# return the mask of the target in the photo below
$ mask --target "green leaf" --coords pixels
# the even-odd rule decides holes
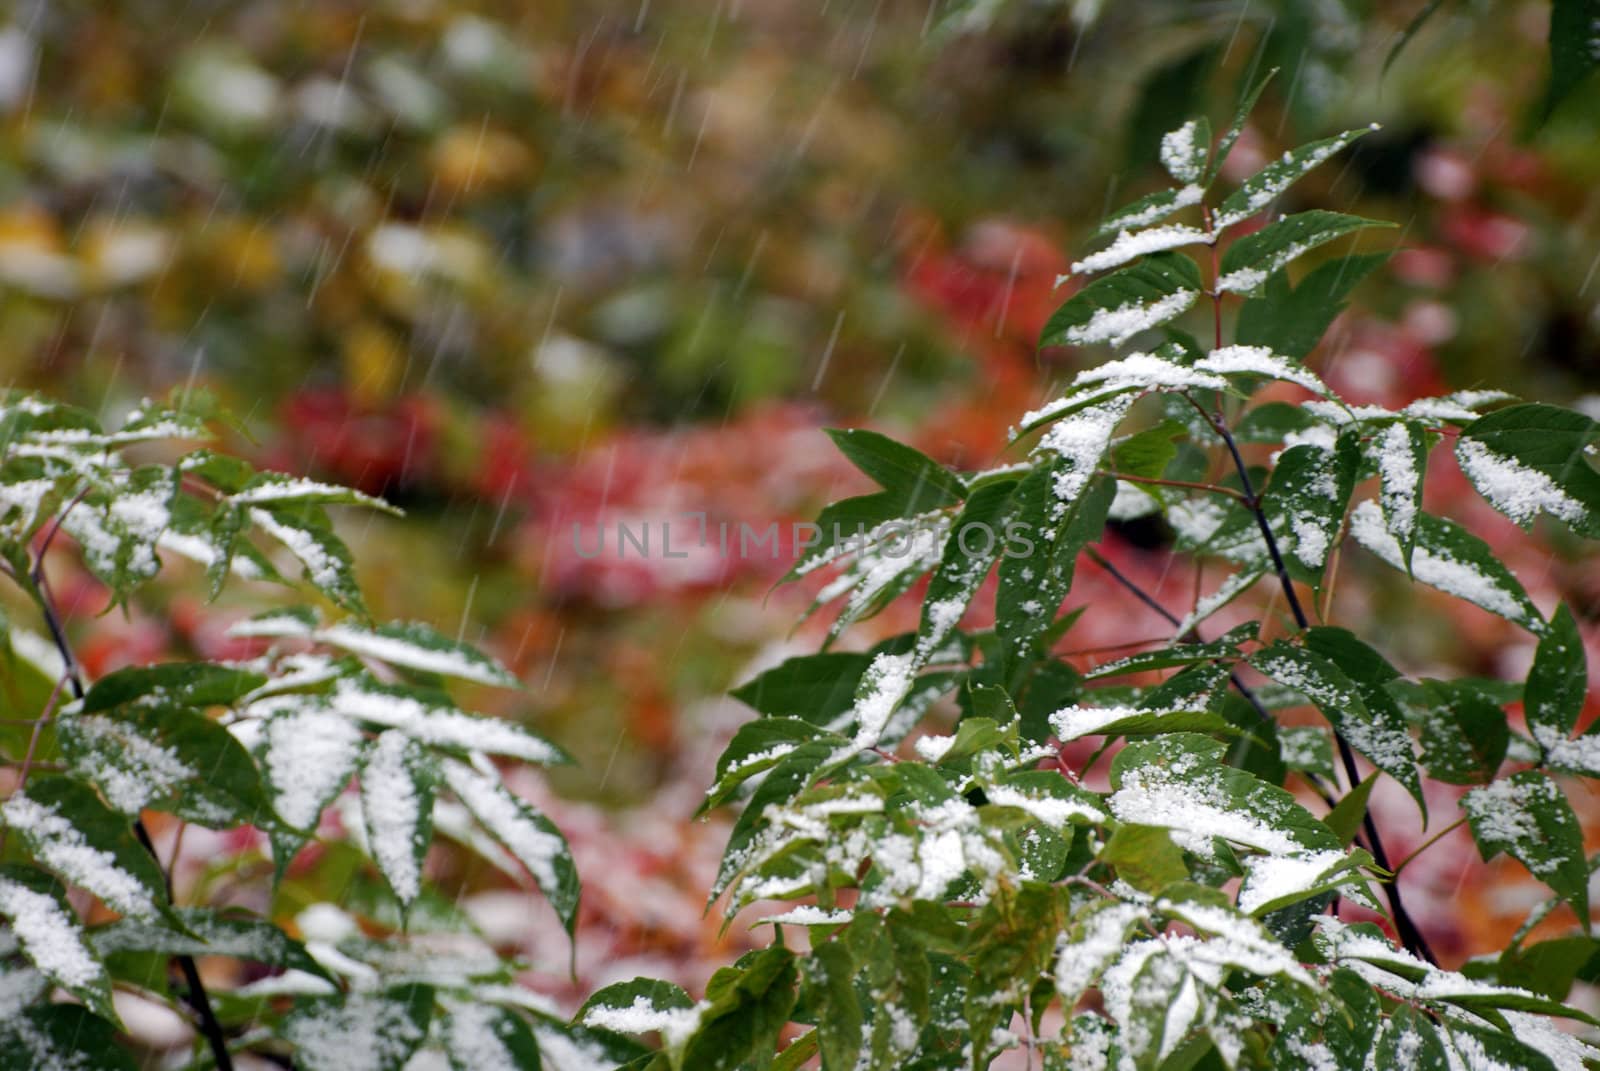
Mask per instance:
[[[1342,846],[1348,846],[1353,842],[1365,819],[1369,797],[1377,781],[1377,776],[1368,776],[1340,799],[1325,820],[1325,824],[1334,832]]]
[[[1226,746],[1208,737],[1185,733],[1171,733],[1151,740],[1131,743],[1120,751],[1112,763],[1110,809],[1120,822],[1159,826],[1170,831],[1180,846],[1209,857],[1213,836],[1275,854],[1338,848],[1338,840],[1331,831],[1295,801],[1291,793],[1223,763]]]
[[[1190,874],[1182,853],[1164,828],[1132,824],[1118,824],[1099,856],[1100,861],[1114,868],[1118,877],[1141,891],[1154,894],[1174,883],[1189,880]]]
[[[698,1071],[732,1071],[747,1066],[763,1071],[770,1065],[777,1040],[795,1004],[798,973],[793,953],[782,947],[772,947],[753,955],[744,969],[726,968],[718,971],[708,984],[706,998],[709,1005],[702,1013],[698,1030],[685,1048],[681,1067]]]
[[[920,666],[941,648],[956,628],[969,603],[1005,548],[1005,522],[1010,515],[1013,485],[993,484],[974,492],[958,515],[943,548],[941,559],[931,578],[923,603],[914,660]]]
[[[1220,171],[1242,133],[1250,115],[1266,86],[1279,71],[1273,67],[1243,94],[1237,106],[1233,120],[1220,138],[1211,158],[1209,167],[1205,176],[1205,184],[1209,185]]]
[[[303,946],[270,921],[246,915],[224,914],[208,908],[178,908],[174,912],[183,927],[184,933],[159,922],[124,919],[89,930],[86,936],[94,952],[105,958],[129,952],[158,952],[166,956],[225,956],[273,966],[298,970],[326,978],[330,977]]]
[[[1305,253],[1339,237],[1368,227],[1392,227],[1393,224],[1325,210],[1313,210],[1285,217],[1232,243],[1222,257],[1216,287],[1219,292],[1259,295],[1271,276]]]
[[[734,698],[765,715],[797,718],[818,725],[829,725],[851,710],[858,683],[874,657],[869,653],[827,652],[790,658],[730,692]]]
[[[1083,679],[1090,681],[1128,674],[1237,658],[1239,654],[1238,644],[1226,636],[1206,643],[1192,644],[1179,644],[1133,655],[1102,664],[1084,673]]]
[[[501,688],[518,688],[522,685],[505,667],[472,646],[449,639],[429,625],[418,622],[398,622],[372,627],[344,622],[316,631],[313,636],[315,641],[394,666]]]
[[[1263,346],[1278,354],[1302,360],[1311,353],[1335,318],[1346,308],[1348,295],[1369,274],[1389,259],[1389,252],[1340,257],[1317,266],[1292,290],[1287,273],[1282,270],[1272,273],[1259,295],[1244,302],[1239,311],[1235,331],[1235,340],[1238,344]]]
[[[450,789],[498,843],[508,851],[532,876],[570,935],[574,932],[581,890],[578,874],[566,841],[555,825],[528,802],[514,795],[498,781],[454,760],[446,760],[444,767],[445,780]]]
[[[13,1020],[0,1024],[0,1071],[74,1071],[92,1068],[96,1071],[135,1071],[138,1066],[122,1046],[112,1023],[83,1007],[69,1004],[41,1004],[21,1010]]]
[[[867,429],[825,429],[829,437],[850,462],[885,489],[903,508],[902,516],[956,504],[967,496],[967,488],[960,478],[942,465],[911,447]]]
[[[818,769],[835,751],[834,745],[821,741],[812,741],[804,744],[785,756],[768,774],[758,787],[735,822],[730,834],[711,894],[713,900],[727,889],[744,865],[745,851],[753,841],[765,819],[764,813],[768,805],[786,803],[808,787]]]
[[[1004,644],[1003,655],[1008,665],[1031,658],[1036,641],[1050,626],[1071,587],[1077,557],[1084,547],[1100,537],[1115,491],[1114,480],[1095,478],[1081,494],[1063,506],[1055,496],[1055,478],[1062,465],[1056,463],[1039,467],[1028,474],[1016,490],[1015,520],[1024,527],[1031,545],[1028,553],[1009,553],[1001,559],[996,604],[996,631]]]
[[[786,582],[800,577],[858,547],[864,536],[888,522],[914,515],[915,511],[908,512],[902,497],[892,492],[885,491],[844,499],[830,504],[821,511],[815,524],[817,531],[814,541],[800,543],[805,550],[782,580]]]
[[[434,1005],[434,992],[428,986],[414,985],[377,992],[359,992],[346,995],[299,999],[282,1023],[282,1036],[295,1048],[295,1067],[310,1071],[351,1071],[351,1053],[359,1053],[364,1066],[372,1071],[399,1071],[426,1039]]]
[[[82,702],[82,712],[91,713],[142,700],[155,700],[195,707],[231,706],[244,696],[265,684],[268,677],[258,672],[204,662],[176,662],[149,666],[120,669],[102,678],[89,689]]]
[[[24,954],[44,976],[80,1000],[97,1015],[117,1022],[111,996],[111,979],[105,967],[88,944],[81,923],[67,901],[64,889],[41,870],[20,865],[0,865],[0,917],[6,919]],[[7,1046],[0,1046],[0,1055],[7,1051]]]
[[[1376,1066],[1382,1068],[1404,1068],[1408,1071],[1445,1071],[1450,1066],[1443,1041],[1430,1018],[1402,1004],[1393,1011],[1379,1034],[1374,1052]]]
[[[360,772],[362,816],[371,855],[402,907],[407,907],[422,893],[424,861],[431,843],[434,790],[439,776],[437,766],[419,743],[395,729],[382,732],[367,750]]]
[[[1101,343],[1119,346],[1136,334],[1175,319],[1189,309],[1203,288],[1199,269],[1190,257],[1172,251],[1151,254],[1140,263],[1089,283],[1052,314],[1040,337],[1039,346],[1084,346]]]
[[[241,743],[224,727],[195,710],[156,699],[112,708],[107,713],[67,713],[57,719],[57,734],[63,754],[75,774],[95,784],[114,808],[132,819],[145,807],[172,812],[187,820],[213,829],[248,824],[265,825],[271,823],[271,812],[255,762]]]
[[[135,837],[129,819],[108,809],[89,786],[66,776],[50,776],[31,779],[24,790],[14,793],[0,808],[0,821],[20,835],[36,860],[71,885],[88,890],[120,914],[150,919],[164,912],[168,901],[160,867]]]
[[[1422,686],[1427,702],[1422,714],[1422,761],[1432,777],[1452,784],[1482,784],[1491,781],[1505,758],[1510,736],[1505,713],[1500,706],[1483,695],[1480,689],[1465,681],[1425,681]]]
[[[1468,1057],[1471,1062],[1463,1061],[1467,1067],[1508,1068],[1518,1071],[1557,1071],[1556,1064],[1545,1054],[1506,1033],[1474,1025],[1458,1018],[1451,1018],[1446,1029],[1449,1043],[1456,1052]]]
[[[857,965],[845,942],[831,941],[817,945],[803,964],[806,988],[817,1017],[817,1031],[823,1071],[853,1071],[858,1063],[863,1036],[863,1011],[855,989]]]
[[[364,506],[399,516],[403,512],[381,499],[344,486],[328,484],[275,472],[263,472],[255,475],[238,491],[228,497],[232,504],[253,507],[279,508],[289,506],[343,504]]]
[[[1334,765],[1332,744],[1326,730],[1312,726],[1292,726],[1281,728],[1278,733],[1281,758],[1287,768],[1327,778],[1334,777]]]
[[[1468,792],[1460,802],[1485,862],[1504,850],[1569,903],[1588,930],[1588,866],[1584,855],[1582,829],[1565,796],[1553,780],[1539,771],[1527,770]]]
[[[824,734],[816,726],[796,718],[768,717],[749,722],[740,727],[718,760],[712,787],[696,814],[700,815],[725,803],[735,795],[740,787],[751,778],[770,769],[801,745]],[[835,740],[836,746],[844,746],[846,742],[842,737]]]
[[[1429,447],[1425,430],[1420,421],[1406,420],[1389,424],[1374,440],[1377,467],[1381,478],[1380,505],[1390,533],[1398,545],[1406,568],[1410,572],[1415,542],[1417,521],[1422,512],[1422,502]]]
[[[1588,692],[1586,657],[1582,637],[1569,607],[1563,602],[1551,617],[1548,630],[1540,639],[1524,690],[1524,701],[1527,724],[1534,738],[1546,747],[1557,747],[1575,728]]]
[[[1536,635],[1542,635],[1547,626],[1520,583],[1484,541],[1453,522],[1423,512],[1417,516],[1415,544],[1409,570],[1414,579],[1508,619]],[[1404,552],[1389,530],[1380,508],[1370,500],[1360,503],[1350,516],[1350,533],[1359,544],[1395,568],[1406,571]]]
[[[1118,473],[1154,478],[1163,476],[1178,453],[1177,440],[1188,434],[1187,428],[1180,421],[1169,419],[1113,443],[1111,450],[1111,464]]]
[[[1541,512],[1555,516],[1581,535],[1600,539],[1600,474],[1589,463],[1585,450],[1600,431],[1600,423],[1583,414],[1549,405],[1526,403],[1499,409],[1467,425],[1458,437],[1455,450],[1463,471],[1487,501],[1506,516],[1526,529]]]
[[[1263,507],[1270,516],[1283,518],[1291,539],[1286,557],[1313,578],[1320,577],[1339,532],[1354,483],[1356,459],[1352,451],[1345,449],[1329,450],[1311,443],[1301,443],[1282,451],[1262,499]]]
[[[519,1071],[541,1071],[541,1055],[537,1038],[528,1024],[515,1014],[486,1004],[465,1003],[452,1006],[443,1024],[443,1040],[453,1071],[483,1071],[487,1068],[513,1068]]]
[[[1372,127],[1347,131],[1333,137],[1313,142],[1286,153],[1246,181],[1223,201],[1214,219],[1214,228],[1219,231],[1251,217],[1265,209],[1280,195],[1303,176],[1332,157],[1353,141],[1376,128]],[[1219,146],[1219,157],[1224,155]]]
[[[1405,715],[1386,687],[1400,675],[1378,652],[1345,629],[1325,626],[1310,628],[1304,636],[1306,647],[1338,668],[1354,684],[1362,704],[1348,711],[1335,706],[1329,717],[1346,741],[1375,765],[1403,785],[1416,800],[1425,817],[1427,812],[1413,744]]]
[[[349,549],[337,535],[322,508],[316,505],[249,507],[248,516],[251,523],[284,546],[302,565],[304,579],[334,603],[364,618],[367,612],[355,574]]]
[[[1543,124],[1565,98],[1589,81],[1600,66],[1600,0],[1552,0],[1549,34],[1550,76],[1548,87],[1536,115],[1537,123]]]

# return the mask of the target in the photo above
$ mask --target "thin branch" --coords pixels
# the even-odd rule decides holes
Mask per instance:
[[[1436,842],[1466,823],[1467,818],[1463,816],[1431,837],[1402,860],[1394,868],[1393,872],[1396,876],[1408,865]]]
[[[1150,477],[1100,469],[1097,475],[1132,483],[1200,490],[1223,495],[1242,501],[1244,497],[1240,492],[1228,487],[1202,482]]]
[[[68,678],[64,671],[54,685],[39,716],[32,723],[32,729],[27,747],[18,775],[14,791],[21,791],[25,786],[31,772],[35,767],[35,760],[38,744],[44,727],[53,715],[62,690]],[[4,848],[9,827],[0,825],[0,852]]]
[[[1270,523],[1260,501],[1237,443],[1221,413],[1210,413],[1186,391],[1182,395],[1204,417],[1224,442],[1232,459],[1244,493],[1243,503],[1253,514],[1263,538],[1286,600],[1299,628],[1305,630],[1312,627],[1289,574]],[[1406,949],[1434,964],[1438,962],[1423,934],[1404,906],[1397,879],[1384,884],[1397,934]],[[1363,816],[1363,830],[1366,836],[1366,845],[1376,863],[1386,870],[1391,870],[1387,854],[1374,818],[1369,809]],[[1347,739],[1335,726],[1334,731],[1342,763],[1351,789],[1360,782],[1360,777],[1353,750]],[[1216,307],[1216,333],[1220,344],[1221,333],[1220,302]]]

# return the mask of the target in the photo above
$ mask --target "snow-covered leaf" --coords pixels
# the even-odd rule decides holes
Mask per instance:
[[[1165,224],[1136,230],[1120,229],[1110,246],[1071,264],[1071,275],[1095,273],[1118,267],[1142,256],[1206,242],[1207,232],[1192,226],[1181,224]]]
[[[108,809],[90,787],[68,776],[36,777],[0,805],[0,823],[21,836],[35,859],[70,885],[90,891],[115,911],[136,918],[153,918],[165,910],[167,898],[160,868],[135,837],[129,819]]]
[[[1178,128],[1163,135],[1160,145],[1160,159],[1163,166],[1176,181],[1183,183],[1193,183],[1200,180],[1205,171],[1210,150],[1211,132],[1209,121],[1204,116],[1189,120]]]
[[[1504,851],[1570,903],[1587,929],[1588,921],[1588,866],[1584,855],[1582,828],[1558,784],[1538,770],[1526,770],[1467,793],[1460,802],[1485,861]]]
[[[315,641],[395,666],[497,687],[512,688],[521,686],[516,677],[496,661],[469,645],[451,640],[427,624],[399,622],[373,627],[344,622],[317,630],[312,637]]]
[[[1483,541],[1453,522],[1425,513],[1418,513],[1410,573],[1417,580],[1505,618],[1540,636],[1547,626],[1519,582]],[[1391,533],[1380,507],[1370,500],[1360,503],[1350,517],[1350,532],[1357,542],[1396,569],[1406,570],[1404,552]]]
[[[299,831],[314,832],[323,809],[345,787],[358,764],[364,742],[360,729],[348,719],[328,709],[320,700],[304,701],[295,696],[255,703],[251,710],[261,713],[271,712],[263,728],[260,758],[271,792],[274,809],[285,823]]]
[[[432,837],[433,795],[438,770],[420,744],[397,729],[382,732],[367,750],[360,774],[362,812],[370,853],[401,905],[408,906],[422,893],[422,868]]]
[[[444,1043],[453,1071],[526,1071],[541,1067],[539,1044],[532,1028],[520,1017],[507,1010],[480,1003],[461,1003],[451,1007],[443,1023]]]
[[[1000,561],[995,608],[996,626],[1006,660],[1030,659],[1035,644],[1050,626],[1072,586],[1077,558],[1085,546],[1100,539],[1115,492],[1115,482],[1093,476],[1110,435],[1100,440],[1098,427],[1091,433],[1099,444],[1084,443],[1073,458],[1065,456],[1030,473],[1015,490],[1013,518],[1029,542],[1022,552],[1005,554]],[[1062,498],[1065,483],[1068,495]]]
[[[1203,289],[1199,269],[1190,257],[1176,253],[1156,253],[1136,265],[1089,283],[1056,311],[1045,326],[1039,340],[1039,346],[1085,346],[1102,342],[1117,347],[1137,334],[1175,319],[1190,307]]]
[[[1243,221],[1267,208],[1276,198],[1306,174],[1332,157],[1353,141],[1375,129],[1374,127],[1350,130],[1330,138],[1312,142],[1286,153],[1246,181],[1223,201],[1214,219],[1214,227],[1219,230]],[[1225,151],[1219,147],[1218,158],[1225,156]]]
[[[299,1001],[283,1022],[282,1035],[294,1046],[296,1066],[311,1071],[400,1071],[426,1038],[433,1012],[434,992],[427,986],[413,985],[380,992],[362,992]]]
[[[340,504],[361,505],[398,515],[402,512],[379,498],[342,486],[270,472],[256,474],[241,490],[229,495],[229,501],[236,505],[281,507],[314,504]]]
[[[320,505],[250,507],[247,514],[250,522],[282,545],[300,563],[305,580],[336,604],[364,616],[367,610],[354,574],[353,562],[348,548],[336,534]],[[228,540],[226,545],[231,549],[234,541]]]
[[[445,760],[444,775],[448,787],[482,825],[532,876],[570,934],[574,931],[580,892],[579,879],[566,841],[554,824],[528,802],[514,795],[497,781],[455,760]]]
[[[0,1023],[0,1071],[134,1071],[138,1066],[120,1040],[112,1023],[82,1006],[46,1003],[35,1005]]]
[[[127,703],[102,712],[64,713],[56,723],[61,750],[75,773],[96,785],[113,808],[133,819],[146,807],[169,811],[198,824],[213,828],[262,823],[269,816],[259,774],[249,752],[223,727],[198,711],[174,703],[159,700]]]
[[[85,1005],[99,1015],[115,1020],[111,999],[111,980],[104,966],[88,944],[79,919],[68,904],[63,889],[42,872],[31,867],[0,865],[0,913],[24,954],[46,978],[83,1001]]]
[[[1582,743],[1568,740],[1580,717],[1588,693],[1588,677],[1584,642],[1570,608],[1564,602],[1551,617],[1548,631],[1540,639],[1524,690],[1524,707],[1528,728],[1553,765],[1583,766],[1588,764],[1562,761],[1578,757],[1573,753],[1585,750]],[[1593,743],[1600,745],[1599,737]]]
[[[157,952],[167,956],[225,956],[327,977],[327,973],[301,944],[268,920],[243,915],[225,914],[207,908],[179,908],[174,911],[184,931],[159,922],[125,919],[94,928],[87,933],[88,942],[97,955],[108,957],[127,952]]]
[[[1252,295],[1260,293],[1270,277],[1304,254],[1328,242],[1360,229],[1371,227],[1390,227],[1394,224],[1323,210],[1313,210],[1288,216],[1234,242],[1223,255],[1215,285],[1219,292]]]
[[[1110,771],[1114,791],[1108,801],[1112,813],[1119,821],[1168,829],[1177,844],[1208,859],[1214,854],[1213,838],[1220,838],[1273,855],[1296,854],[1308,850],[1331,850],[1340,847],[1333,833],[1301,806],[1286,791],[1224,764],[1225,745],[1207,737],[1186,733],[1173,733],[1130,744],[1117,754]]]
[[[1422,511],[1423,488],[1429,449],[1425,430],[1418,421],[1404,420],[1389,424],[1375,439],[1376,462],[1381,481],[1380,503],[1383,517],[1409,571],[1414,548],[1417,520]]]
[[[1527,403],[1510,406],[1481,417],[1463,429],[1456,442],[1456,456],[1464,472],[1490,504],[1518,524],[1527,527],[1540,513],[1549,513],[1588,538],[1600,537],[1600,475],[1587,460],[1586,449],[1600,432],[1600,423],[1581,413],[1548,405]]]
[[[1355,481],[1356,457],[1353,450],[1336,447],[1333,451],[1307,442],[1287,448],[1280,456],[1261,500],[1269,516],[1280,517],[1291,538],[1286,554],[1310,579],[1319,580],[1338,535]]]
[[[802,744],[818,737],[822,732],[815,725],[797,718],[765,717],[743,724],[718,759],[712,787],[700,809],[701,814],[730,800],[749,779],[767,771]],[[846,740],[839,736],[835,741],[835,746],[845,746]]]
[[[340,679],[328,701],[329,709],[345,717],[371,725],[397,729],[427,746],[508,756],[539,764],[562,764],[571,760],[557,746],[511,720],[468,713],[451,706],[443,695],[410,688],[380,685],[364,676]]]

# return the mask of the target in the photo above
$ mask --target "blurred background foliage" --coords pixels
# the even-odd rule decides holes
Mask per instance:
[[[1244,174],[1290,145],[1377,119],[1385,127],[1305,184],[1294,207],[1338,207],[1400,223],[1399,252],[1313,361],[1356,400],[1393,405],[1443,389],[1488,386],[1600,410],[1600,84],[1591,76],[1543,120],[1549,0],[1470,0],[1440,5],[1385,71],[1391,51],[1426,3],[1325,0],[540,0],[536,3],[38,0],[11,4],[0,28],[0,377],[114,416],[145,395],[206,389],[239,418],[231,446],[278,468],[351,482],[406,507],[407,519],[361,518],[353,538],[377,615],[425,619],[485,644],[530,684],[503,712],[531,720],[579,757],[556,788],[607,812],[548,801],[572,836],[587,886],[580,989],[642,972],[699,984],[718,936],[699,913],[723,831],[687,824],[723,735],[746,714],[720,693],[759,666],[816,644],[814,631],[789,632],[809,593],[771,588],[793,547],[739,561],[704,547],[673,561],[575,554],[571,530],[637,522],[787,524],[862,486],[816,428],[872,423],[967,468],[1002,459],[1006,427],[1092,356],[1034,345],[1066,266],[1104,210],[1156,187],[1158,136],[1199,112],[1221,121],[1265,68],[1282,69],[1229,166]],[[225,624],[257,606],[248,592],[207,608],[179,583],[154,589],[131,615],[98,615],[104,596],[85,575],[64,580],[91,672],[189,651],[226,658]],[[1386,589],[1352,565],[1346,603],[1420,666],[1495,673],[1528,653],[1470,613],[1427,629],[1385,618]],[[554,991],[570,984],[554,923],[530,930],[521,901],[441,857],[433,866],[490,936],[528,947]],[[1600,570],[1544,540],[1508,555],[1536,571],[1542,607],[1569,598],[1592,627],[1600,612]],[[1108,539],[1107,553],[1157,586],[1167,577],[1164,533],[1133,529]],[[1156,622],[1117,614],[1077,635],[1076,649],[1158,633]],[[898,607],[861,630],[863,643],[908,626]],[[1422,876],[1446,904],[1460,869]],[[352,870],[331,865],[298,881],[348,884]],[[1463,955],[1488,917],[1454,924]],[[1524,538],[1500,521],[1475,517],[1497,541]]]

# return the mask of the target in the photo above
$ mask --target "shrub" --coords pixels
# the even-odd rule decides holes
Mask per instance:
[[[1339,255],[1292,282],[1287,267],[1309,251],[1378,223],[1325,210],[1297,212],[1225,240],[1366,130],[1355,130],[1291,151],[1224,196],[1212,190],[1249,106],[1215,143],[1203,118],[1165,135],[1160,156],[1175,185],[1114,213],[1100,230],[1114,239],[1073,266],[1073,275],[1098,275],[1059,308],[1041,343],[1120,348],[1161,328],[1165,341],[1081,372],[1058,400],[1022,418],[1012,437],[1029,445],[1025,463],[961,474],[874,432],[834,432],[835,443],[882,490],[830,505],[793,576],[837,566],[818,603],[839,602],[829,639],[927,579],[919,628],[859,654],[829,651],[783,662],[734,693],[759,712],[723,752],[706,806],[741,805],[714,892],[729,916],[760,900],[814,900],[769,918],[778,939],[712,978],[704,999],[645,978],[596,993],[579,1022],[661,1038],[649,1069],[801,1067],[819,1053],[822,1068],[987,1068],[1000,1052],[1019,1047],[1044,1068],[1339,1067],[1583,1068],[1600,1054],[1556,1024],[1596,1021],[1562,1002],[1592,954],[1584,835],[1562,785],[1600,774],[1599,736],[1574,734],[1587,689],[1582,642],[1567,607],[1546,618],[1482,539],[1421,507],[1430,455],[1444,443],[1491,505],[1524,527],[1549,513],[1582,537],[1600,536],[1600,481],[1586,456],[1598,429],[1586,415],[1481,390],[1419,400],[1399,411],[1346,405],[1303,362],[1358,284],[1387,254]],[[1510,854],[1552,893],[1505,950],[1444,970],[1405,905],[1367,797],[1380,776],[1395,779],[1425,812],[1429,781],[1468,787],[1459,806],[1484,857]],[[1323,618],[1338,558],[1354,544],[1406,576],[1509,619],[1539,641],[1526,682],[1410,680],[1355,632]],[[1171,622],[1171,640],[1080,674],[1051,652],[1081,614],[1118,614],[1117,606],[1062,607],[1084,558]],[[1179,620],[1094,549],[1108,520],[1159,515],[1183,552],[1225,576]],[[1208,619],[1259,584],[1277,589],[1281,611],[1208,636]],[[962,713],[953,733],[906,740],[938,698],[953,695]],[[992,570],[998,573],[992,630],[958,627]],[[1574,936],[1531,942],[1528,931],[1564,904],[1582,926]],[[1391,927],[1340,919],[1341,902],[1385,915]],[[1209,345],[1175,326],[1198,306]],[[1520,699],[1530,736],[1513,731],[1504,706]],[[1281,713],[1314,709],[1318,725],[1285,726]],[[1109,759],[1107,792],[1084,784]],[[803,951],[784,939],[789,929],[808,931]]]
[[[0,408],[0,556],[53,640],[59,679],[31,681],[10,649],[7,701],[27,716],[3,741],[11,768],[0,900],[5,978],[0,1067],[124,1067],[113,985],[185,1008],[199,1028],[194,1065],[229,1067],[235,1050],[310,1069],[400,1068],[427,1050],[462,1068],[644,1069],[983,1068],[1016,1047],[1046,1067],[1584,1067],[1598,1054],[1555,1021],[1595,1022],[1563,1001],[1592,956],[1584,834],[1562,782],[1600,774],[1594,734],[1575,735],[1587,687],[1582,642],[1566,607],[1546,618],[1480,538],[1421,507],[1430,454],[1445,442],[1488,503],[1524,526],[1549,513],[1581,537],[1600,535],[1600,480],[1585,457],[1597,425],[1581,414],[1480,391],[1424,400],[1398,411],[1346,405],[1302,361],[1383,253],[1338,256],[1291,282],[1293,260],[1375,222],[1323,210],[1285,216],[1223,244],[1302,176],[1365,132],[1355,130],[1290,152],[1224,197],[1211,192],[1249,106],[1216,142],[1198,118],[1163,138],[1161,160],[1177,184],[1108,218],[1110,244],[1073,267],[1096,278],[1063,304],[1042,342],[1120,348],[1161,328],[1164,342],[1093,367],[1014,431],[1029,447],[1024,463],[961,474],[874,432],[835,432],[839,449],[883,489],[829,506],[792,576],[836,569],[818,602],[842,601],[829,640],[928,579],[919,629],[864,652],[825,651],[772,668],[735,693],[762,715],[740,729],[721,758],[704,809],[741,805],[714,889],[728,918],[759,900],[810,900],[769,918],[776,940],[712,976],[700,1001],[671,983],[641,978],[602,989],[568,1024],[510,985],[515,963],[440,950],[426,936],[457,923],[422,871],[435,829],[529,875],[572,929],[579,885],[560,832],[503,784],[490,756],[555,763],[561,752],[517,725],[460,710],[444,685],[514,686],[494,661],[421,625],[372,623],[326,507],[387,508],[377,499],[196,449],[160,464],[138,462],[156,440],[205,438],[205,423],[189,408],[143,407],[112,433],[78,410],[19,395]],[[174,663],[82,679],[43,568],[61,531],[81,546],[86,566],[125,604],[170,551],[202,562],[213,595],[234,575],[320,591],[336,612],[278,608],[238,627],[265,650],[240,664]],[[1425,806],[1429,781],[1467,787],[1460,808],[1484,856],[1513,856],[1553,894],[1502,953],[1443,970],[1404,905],[1368,796],[1385,775]],[[1508,619],[1538,639],[1526,682],[1411,681],[1355,633],[1322,619],[1337,559],[1352,542],[1405,574]],[[271,845],[270,885],[315,835],[385,881],[366,909],[376,935],[331,910],[301,915],[298,941],[272,918],[222,905],[178,907],[143,816],[152,811],[210,829],[257,828]],[[1160,515],[1183,553],[1227,570],[1163,643],[1080,674],[1053,652],[1087,607],[1061,612],[1082,559],[1109,572],[1135,601],[1168,612],[1093,548],[1109,519]],[[1275,586],[1285,610],[1206,638],[1212,614],[1258,585]],[[207,992],[195,956],[247,959],[279,972],[225,993]],[[944,696],[960,706],[954,733],[906,740]],[[960,627],[991,572],[997,574],[992,630]],[[1532,943],[1532,926],[1566,906],[1584,932]],[[1174,326],[1196,306],[1210,319],[1210,346]],[[1341,902],[1380,912],[1392,927],[1340,920]],[[1321,724],[1286,726],[1281,713],[1314,709]],[[1529,735],[1512,730],[1504,706],[1521,701]],[[273,561],[298,561],[302,579],[283,578]],[[1105,759],[1108,790],[1088,788]]]

